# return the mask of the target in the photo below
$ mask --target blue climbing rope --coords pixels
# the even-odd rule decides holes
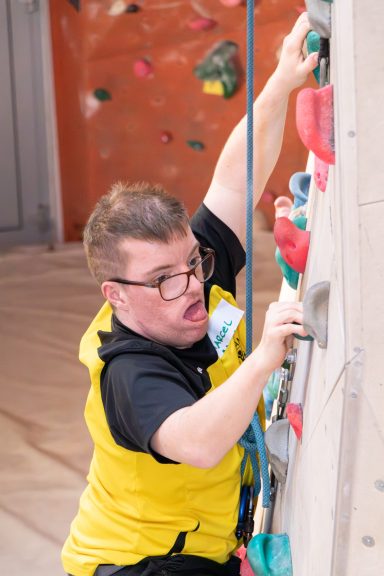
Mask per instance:
[[[253,283],[252,275],[253,257],[253,190],[254,186],[253,179],[253,113],[254,91],[254,0],[247,0],[247,64],[246,68],[247,80],[247,128],[246,193],[246,356],[250,355],[252,351],[253,334],[252,315],[252,305]],[[260,468],[263,488],[262,507],[269,507],[270,499],[270,480],[264,440],[264,435],[257,412],[239,442],[244,448],[245,452],[241,468],[242,477],[244,472],[247,459],[250,458],[254,479],[255,495],[259,494],[261,489]],[[260,469],[257,458],[257,452],[259,456]]]
[[[254,91],[254,0],[247,0],[247,63],[246,67],[247,83],[247,143],[246,166],[246,355],[248,356],[252,351],[253,328],[252,309],[253,277],[252,279],[253,250],[253,113]]]

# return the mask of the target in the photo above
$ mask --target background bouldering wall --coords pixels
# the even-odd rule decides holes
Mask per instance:
[[[246,96],[244,72],[246,64],[246,5],[228,6],[218,0],[205,0],[162,2],[158,0],[144,0],[133,3],[124,0],[74,1],[52,0],[50,4],[52,26],[65,240],[80,240],[84,224],[97,199],[117,180],[148,180],[161,183],[171,192],[184,200],[190,213],[196,208],[207,190],[218,155],[231,129],[245,112]],[[255,94],[259,92],[276,64],[283,38],[303,8],[294,0],[281,0],[277,2],[255,2]],[[273,201],[276,196],[287,194],[289,177],[305,163],[306,150],[297,137],[292,97],[288,117],[283,152],[277,167],[267,186],[260,208],[265,213],[269,226],[273,220]],[[217,94],[218,83],[212,84],[210,76],[203,78],[212,63],[211,52],[219,44],[220,65],[226,76],[236,74],[236,87],[225,85],[226,95]],[[227,60],[224,53],[230,42],[237,46],[235,58]]]

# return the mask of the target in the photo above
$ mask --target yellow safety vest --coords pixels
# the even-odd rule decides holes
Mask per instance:
[[[63,548],[62,558],[65,571],[76,576],[92,576],[99,564],[132,565],[149,556],[165,555],[171,550],[179,535],[184,532],[185,542],[181,553],[202,556],[222,563],[226,562],[239,545],[235,535],[238,515],[241,484],[240,467],[245,450],[236,444],[214,468],[202,469],[185,464],[160,464],[149,454],[131,451],[116,444],[108,427],[100,390],[100,375],[104,365],[97,352],[100,342],[98,331],[111,331],[111,306],[105,303],[83,337],[80,348],[80,360],[88,366],[92,383],[85,409],[85,418],[94,443],[94,451],[88,478],[88,485],[81,497],[79,511],[71,526],[70,534]],[[224,382],[242,362],[245,349],[245,325],[241,319],[224,353],[208,370],[212,385],[211,391]],[[210,292],[209,311],[210,317],[222,300],[237,307],[232,295],[214,285]],[[249,466],[246,472],[246,483],[252,483],[252,474]],[[264,422],[264,409],[262,401],[257,409]]]

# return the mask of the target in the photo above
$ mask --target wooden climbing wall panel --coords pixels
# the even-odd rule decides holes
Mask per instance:
[[[208,188],[216,160],[230,131],[245,112],[246,9],[244,5],[229,7],[217,0],[203,0],[164,2],[157,0],[138,0],[136,12],[127,10],[133,4],[127,0],[72,1],[52,0],[50,4],[52,28],[65,237],[68,241],[79,239],[85,222],[97,199],[117,180],[147,180],[161,183],[172,193],[182,198],[191,212],[196,208]],[[275,66],[283,37],[288,32],[303,4],[297,0],[279,0],[279,3],[255,1],[255,94],[260,90]],[[203,61],[215,44],[224,40],[238,44],[238,88],[230,98],[203,92],[203,81],[194,75],[193,69]],[[294,104],[292,99],[284,145],[284,154],[270,180],[261,208],[271,223],[274,197],[288,192],[286,184],[290,174],[305,162],[306,151],[295,131]],[[192,30],[191,22],[203,17],[212,19],[216,24],[208,30]],[[204,149],[192,148],[187,141],[203,144]],[[143,58],[150,67],[146,71]]]
[[[303,435],[300,443],[290,431],[287,482],[279,487],[273,522],[273,532],[286,531],[290,537],[294,576],[376,576],[384,574],[384,533],[382,525],[384,514],[384,386],[382,374],[384,306],[381,289],[384,272],[384,231],[382,223],[384,216],[384,165],[381,159],[384,134],[384,119],[378,112],[384,100],[384,82],[379,73],[384,42],[380,22],[384,21],[384,6],[371,0],[362,4],[358,1],[339,0],[332,5],[331,74],[334,92],[336,163],[330,170],[327,188],[324,194],[311,182],[308,209],[308,227],[311,231],[311,243],[306,269],[296,292],[283,283],[281,298],[303,299],[308,288],[321,280],[330,280],[327,349],[320,349],[316,342],[296,342],[298,354],[290,401],[303,404]],[[307,170],[313,174],[313,156],[310,152]]]

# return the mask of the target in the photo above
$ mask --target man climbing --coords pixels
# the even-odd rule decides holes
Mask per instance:
[[[141,183],[133,185],[116,184],[98,203],[85,228],[84,240],[89,266],[107,300],[82,339],[79,358],[89,367],[92,384],[84,414],[95,446],[85,491],[62,554],[65,571],[75,576],[180,574],[206,575],[239,575],[239,560],[234,554],[239,544],[236,534],[241,484],[253,482],[249,470],[241,474],[243,451],[238,442],[257,410],[264,385],[272,371],[282,364],[291,334],[305,335],[302,324],[302,308],[300,303],[272,303],[267,312],[261,342],[244,361],[244,328],[242,315],[235,303],[235,277],[244,264],[245,200],[245,118],[233,130],[219,158],[211,184],[204,201],[190,222],[182,204],[159,187]],[[317,63],[315,53],[304,59],[302,48],[309,26],[306,14],[301,15],[284,41],[279,64],[254,104],[255,205],[273,169],[280,151],[289,93],[304,82]]]

